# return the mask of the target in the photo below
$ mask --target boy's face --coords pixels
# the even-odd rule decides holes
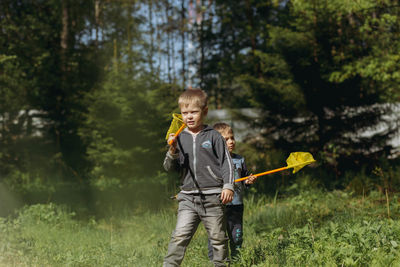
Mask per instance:
[[[194,132],[194,133],[198,132],[202,129],[203,125],[203,121],[208,112],[208,108],[206,107],[202,109],[197,105],[190,103],[192,104],[184,105],[180,108],[181,110],[182,118],[184,123],[186,124],[190,131]]]
[[[234,136],[232,132],[222,132],[221,134],[226,141],[227,147],[230,153],[232,153],[235,147],[235,143],[236,143]]]

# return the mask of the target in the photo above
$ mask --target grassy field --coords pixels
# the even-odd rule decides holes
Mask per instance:
[[[374,191],[367,196],[354,196],[343,191],[326,192],[321,190],[299,190],[302,192],[284,196],[278,193],[274,198],[247,198],[245,203],[244,244],[240,258],[236,259],[232,266],[400,266],[400,217],[399,200],[396,194],[388,195]],[[172,201],[170,205],[157,211],[138,211],[98,218],[89,216],[83,217],[67,207],[50,203],[27,206],[19,210],[14,217],[0,218],[0,266],[161,266],[168,245],[170,234],[175,225],[176,203]],[[207,237],[201,225],[187,251],[183,266],[212,266],[207,258]]]

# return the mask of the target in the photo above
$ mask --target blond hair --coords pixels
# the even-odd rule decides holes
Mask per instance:
[[[233,130],[230,125],[226,124],[227,123],[219,122],[221,123],[217,123],[213,125],[213,128],[217,131],[222,134],[227,134],[231,133],[233,136]]]
[[[178,101],[179,107],[188,106],[186,105],[193,104],[203,109],[207,107],[207,101],[208,97],[206,93],[202,90],[200,89],[187,89],[180,95]]]

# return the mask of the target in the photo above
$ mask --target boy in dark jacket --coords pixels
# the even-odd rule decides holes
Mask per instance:
[[[213,251],[213,262],[215,266],[225,266],[228,259],[227,247],[226,226],[224,215],[225,205],[233,200],[233,187],[234,171],[231,157],[223,137],[216,130],[202,123],[208,112],[206,93],[199,89],[188,89],[181,94],[178,101],[183,120],[187,127],[176,139],[172,133],[168,141],[175,140],[170,146],[164,161],[164,167],[167,171],[175,169],[181,171],[181,190],[177,197],[179,204],[176,227],[172,234],[168,248],[168,252],[164,260],[164,266],[179,266],[183,259],[185,251],[200,222],[204,223]]]
[[[227,123],[217,123],[212,127],[216,130],[223,136],[226,141],[227,147],[233,160],[233,164],[235,169],[234,174],[235,180],[242,177],[251,176],[246,180],[234,184],[234,197],[232,202],[227,204],[226,209],[227,232],[229,237],[229,241],[231,254],[231,258],[234,258],[237,254],[243,243],[243,213],[244,209],[243,202],[243,191],[250,185],[254,183],[257,177],[250,175],[249,171],[248,171],[243,157],[233,152],[236,143],[232,129]],[[209,240],[208,246],[209,250],[209,258],[212,259],[213,255],[213,251]]]

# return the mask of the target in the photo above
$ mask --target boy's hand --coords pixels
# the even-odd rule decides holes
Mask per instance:
[[[221,193],[221,195],[220,199],[221,199],[223,204],[226,204],[232,201],[233,199],[234,192],[232,190],[228,189],[223,189]]]
[[[176,152],[176,147],[177,143],[178,142],[174,141],[170,144],[171,140],[174,140],[175,138],[175,134],[173,133],[172,132],[169,136],[168,141],[167,139],[167,144],[169,144],[169,151],[171,154],[175,154]]]
[[[250,174],[249,178],[245,180],[245,184],[249,184],[248,185],[252,184],[256,181],[258,177],[254,176],[251,174]]]

